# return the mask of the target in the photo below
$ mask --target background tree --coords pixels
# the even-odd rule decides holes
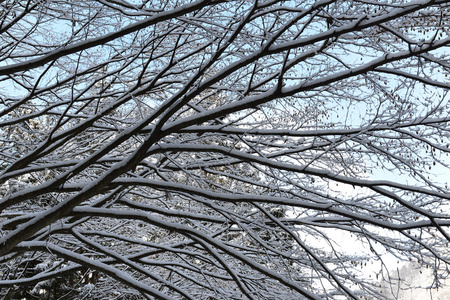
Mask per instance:
[[[448,77],[449,13],[448,1],[243,1],[31,1],[1,1],[0,8],[0,143],[1,293],[5,298],[65,298],[252,299],[393,298],[379,280],[391,281],[386,272],[389,258],[416,262],[422,268],[432,268],[434,279],[429,287],[436,288],[447,274],[450,215],[447,203],[450,197],[445,175],[448,171],[449,135]]]

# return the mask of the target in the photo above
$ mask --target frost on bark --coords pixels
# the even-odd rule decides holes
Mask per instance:
[[[448,1],[275,1],[171,1],[33,1],[0,1],[0,262],[0,295],[12,299],[16,297],[126,299],[367,299],[395,298],[395,293],[379,280],[392,281],[385,271],[392,270],[391,261],[411,261],[434,271],[430,288],[438,288],[449,268],[449,194],[447,186],[450,118],[448,90],[450,23]]]

